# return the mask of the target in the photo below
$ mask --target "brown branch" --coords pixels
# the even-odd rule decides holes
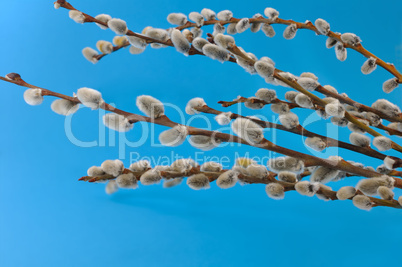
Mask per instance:
[[[258,124],[264,128],[271,128],[280,130],[288,132],[307,137],[317,137],[322,139],[327,145],[327,147],[338,147],[342,148],[362,154],[367,156],[383,160],[388,156],[381,153],[369,147],[360,147],[341,141],[328,137],[309,131],[300,125],[293,129],[289,129],[280,124],[278,124],[267,121],[245,117],[232,112],[231,119],[235,119],[240,117],[249,119]],[[213,109],[208,106],[204,105],[205,106],[195,109],[198,111],[203,113],[219,115],[224,112]],[[397,165],[398,167],[402,167],[402,159],[397,158]]]
[[[286,192],[291,191],[296,191],[295,186],[296,183],[291,183],[280,181],[274,178],[278,175],[272,172],[268,172],[268,175],[262,178],[259,178],[247,175],[241,174],[238,175],[239,180],[245,183],[250,184],[264,184],[277,183],[283,186]],[[161,177],[167,180],[177,178],[188,177],[195,174],[203,174],[208,177],[210,182],[217,180],[220,175],[229,170],[224,170],[217,172],[208,172],[200,171],[200,167],[194,167],[186,173],[171,171],[161,171]],[[397,200],[385,200],[372,197],[368,196],[375,206],[382,206],[395,208],[402,209],[402,207]],[[79,179],[79,181],[96,182],[112,180],[117,179],[111,175],[102,175],[104,176],[95,177],[85,176]],[[333,191],[328,189],[324,187],[319,187],[321,188],[316,192],[325,196],[333,201],[338,199],[336,195],[337,191]],[[144,174],[147,170],[142,172],[133,172],[129,169],[124,169],[123,173],[133,173],[138,181],[143,173]],[[301,175],[304,177],[308,176],[312,173],[306,172]],[[357,194],[365,195],[362,192],[358,191]],[[352,201],[352,198],[348,199]]]
[[[383,175],[380,173],[357,167],[343,160],[336,163],[330,160],[320,158],[279,146],[265,139],[264,139],[258,144],[252,144],[241,138],[229,134],[201,129],[190,126],[182,125],[186,127],[189,135],[201,135],[214,137],[224,142],[237,143],[255,147],[292,157],[302,160],[305,164],[305,166],[322,166],[342,171],[364,177],[378,177]],[[106,103],[101,105],[101,109],[102,109],[124,116],[132,123],[141,121],[160,125],[172,128],[181,124],[172,121],[165,115],[158,118],[152,118],[127,112],[116,108]],[[68,96],[45,89],[28,84],[20,78],[15,82],[1,76],[0,79],[7,82],[11,82],[17,85],[30,88],[38,88],[42,89],[42,95],[54,96],[63,99],[69,100],[75,103],[81,103],[77,98]],[[402,179],[394,178],[396,187],[402,188]]]

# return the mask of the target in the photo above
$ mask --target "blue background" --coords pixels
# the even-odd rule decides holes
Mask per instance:
[[[121,139],[108,133],[106,145],[82,148],[71,143],[65,132],[65,118],[50,111],[51,98],[36,108],[25,104],[22,97],[24,88],[1,82],[2,101],[0,108],[2,122],[0,160],[0,266],[306,266],[375,266],[400,264],[401,214],[399,210],[379,207],[367,212],[356,209],[350,201],[327,202],[289,192],[281,202],[266,197],[263,185],[236,186],[228,190],[220,190],[214,183],[208,191],[193,191],[184,184],[171,189],[163,189],[161,185],[144,187],[134,191],[122,190],[111,196],[104,194],[104,185],[76,182],[91,165],[99,165],[106,159],[119,158],[119,146],[110,144],[109,137],[117,143]],[[171,48],[156,50],[148,48],[145,53],[135,56],[124,50],[107,57],[94,66],[80,55],[84,46],[95,47],[97,39],[112,40],[113,34],[110,30],[103,31],[94,25],[79,25],[70,20],[65,9],[54,10],[52,1],[2,1],[1,16],[0,73],[18,72],[30,83],[70,95],[80,87],[87,86],[101,91],[105,100],[127,111],[139,112],[135,104],[136,95],[150,94],[167,103],[175,104],[184,109],[186,102],[193,97],[202,96],[210,106],[218,108],[217,101],[234,99],[237,95],[252,96],[257,89],[267,86],[261,78],[250,75],[234,64],[217,62],[200,56],[185,57]],[[402,69],[400,1],[260,1],[247,2],[241,1],[101,1],[72,1],[74,7],[93,15],[104,13],[125,19],[132,30],[139,32],[146,26],[168,28],[166,17],[171,11],[187,13],[207,7],[216,11],[231,9],[236,17],[249,17],[269,6],[279,9],[281,17],[303,21],[321,17],[327,20],[335,31],[356,33],[361,37],[366,48]],[[380,98],[386,98],[401,105],[401,88],[386,96],[381,89],[382,82],[390,78],[390,74],[380,68],[367,77],[359,71],[365,57],[351,50],[345,62],[337,61],[333,50],[325,49],[325,38],[308,31],[300,30],[292,41],[284,40],[282,36],[284,26],[276,25],[277,35],[270,40],[261,32],[254,34],[249,31],[235,36],[237,44],[260,57],[269,56],[277,63],[277,67],[297,75],[306,71],[314,72],[323,84],[329,84],[368,105]],[[99,113],[83,107],[72,119],[72,131],[77,138],[86,141],[99,141]],[[150,137],[142,147],[121,149],[124,163],[129,165],[130,151],[157,158],[171,153],[171,148],[153,147]],[[252,147],[220,147],[203,155],[234,158],[237,154],[264,157],[268,153]],[[299,136],[279,133],[276,143],[307,153]],[[382,162],[340,149],[339,156],[377,167]],[[187,143],[173,150],[180,156],[193,157],[197,151]],[[137,125],[125,137],[134,142],[149,125]],[[311,123],[306,128],[326,134],[326,123]],[[348,130],[341,129],[330,133],[348,141]],[[331,185],[335,188],[358,182],[357,178]],[[168,108],[167,115],[179,119],[178,113]],[[206,125],[201,119],[190,124],[202,127]],[[269,106],[259,112],[271,117]],[[242,114],[252,115],[257,112],[243,109]],[[266,138],[276,138],[275,133],[267,132]],[[277,87],[280,98],[284,93],[283,88]],[[309,112],[301,112],[301,121]],[[156,126],[157,134],[165,128]],[[221,127],[212,121],[212,128]],[[235,112],[238,107],[227,109]]]

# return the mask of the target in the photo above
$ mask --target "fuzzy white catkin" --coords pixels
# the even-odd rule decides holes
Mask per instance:
[[[230,23],[229,25],[228,23],[227,29],[227,33],[233,35],[237,33],[236,26],[237,23]]]
[[[125,21],[117,18],[113,18],[109,20],[107,24],[110,29],[117,34],[121,35],[125,35],[126,34],[128,30],[127,25]]]
[[[264,138],[263,131],[262,127],[256,123],[248,119],[242,118],[237,118],[232,124],[232,130],[240,137],[253,144],[257,144],[261,142]]]
[[[116,46],[123,46],[127,43],[128,39],[128,37],[126,36],[115,36],[112,41],[112,43]]]
[[[305,143],[307,146],[317,151],[322,151],[327,147],[326,142],[322,139],[318,137],[308,137],[307,139],[306,137]]]
[[[295,99],[296,97],[299,93],[300,92],[293,91],[289,91],[285,93],[285,99],[292,103],[295,103]]]
[[[318,81],[318,77],[313,73],[309,72],[303,72],[300,76],[300,78],[310,78],[316,81]]]
[[[354,206],[355,206],[360,209],[370,211],[372,207],[372,203],[370,199],[366,196],[362,195],[357,195],[353,197],[353,202]]]
[[[170,24],[181,26],[187,23],[187,16],[185,14],[181,13],[172,13],[168,15],[167,20]]]
[[[289,40],[294,38],[296,36],[297,30],[297,25],[295,24],[292,24],[288,25],[285,29],[283,33],[283,36],[284,38]]]
[[[190,135],[189,141],[192,146],[202,150],[204,151],[208,151],[214,149],[212,148],[218,147],[221,142],[221,141],[213,137],[200,135],[192,135],[191,137]]]
[[[261,57],[260,60],[263,61],[264,61],[274,66],[275,66],[275,62],[270,58],[265,56],[263,57]]]
[[[282,171],[280,172],[279,172],[277,177],[279,181],[287,182],[289,183],[293,183],[297,182],[297,175],[295,173],[287,171]]]
[[[142,39],[138,37],[134,36],[128,36],[128,40],[132,46],[137,47],[135,48],[145,49],[145,48],[147,45],[147,43],[145,39]]]
[[[257,72],[261,77],[265,78],[269,78],[273,76],[275,69],[275,67],[271,64],[264,61],[258,60],[254,65],[254,67]]]
[[[34,88],[32,89],[28,89],[24,92],[23,97],[26,103],[30,105],[40,105],[43,101],[42,90],[38,88]]]
[[[380,177],[365,179],[360,180],[356,186],[356,188],[363,192],[364,194],[369,195],[376,195],[378,187],[383,186],[385,186],[389,188],[393,188],[395,182],[393,178],[387,176],[384,176]]]
[[[345,118],[332,117],[331,119],[331,123],[340,127],[344,127],[348,126],[348,120]]]
[[[347,57],[347,51],[342,42],[337,42],[335,46],[335,52],[337,59],[341,61],[345,61]]]
[[[214,36],[216,36],[218,34],[223,34],[225,31],[225,27],[219,23],[215,23],[213,28],[214,30],[212,34]]]
[[[391,92],[399,86],[399,83],[397,78],[392,78],[384,82],[382,88],[385,93],[389,93]]]
[[[107,24],[110,19],[111,19],[113,18],[109,15],[105,14],[100,14],[95,17],[95,19],[96,19],[106,24]],[[95,24],[100,27],[100,28],[104,30],[108,28],[108,27],[98,23]]]
[[[376,68],[377,66],[376,62],[376,58],[372,57],[369,57],[364,63],[361,68],[362,73],[367,75],[368,74],[372,73]]]
[[[98,62],[98,59],[95,57],[99,55],[97,51],[92,48],[88,47],[85,47],[82,51],[83,56],[89,61],[94,64]]]
[[[297,80],[298,84],[305,89],[311,91],[313,91],[320,85],[316,80],[309,77],[302,77]]]
[[[181,125],[177,125],[177,126],[163,132],[159,135],[159,139],[162,145],[173,147],[175,147],[181,145],[185,140],[188,134],[188,132],[187,127]]]
[[[248,174],[248,175],[259,179],[263,179],[263,178],[267,177],[268,173],[268,171],[266,167],[262,165],[255,164],[251,164],[247,166],[246,171]]]
[[[339,200],[345,200],[354,197],[356,193],[356,189],[354,187],[350,186],[344,186],[346,187],[341,187],[338,191],[336,195]]]
[[[370,112],[366,112],[365,115],[365,117],[368,121],[369,119],[370,125],[372,125],[376,127],[383,122],[382,121],[382,120],[380,116],[374,113]]]
[[[196,50],[197,49],[199,52],[203,52],[203,47],[206,45],[211,43],[205,39],[201,38],[202,37],[198,37],[193,40],[192,44]]]
[[[382,112],[391,117],[393,117],[398,116],[401,111],[400,111],[399,107],[385,99],[377,99],[372,105],[372,107]]]
[[[178,185],[182,183],[183,179],[182,177],[177,177],[179,178],[168,179],[170,180],[164,180],[163,183],[163,188],[171,188]]]
[[[195,22],[197,26],[198,27],[203,26],[204,22],[204,16],[197,12],[191,12],[189,15],[189,19]]]
[[[338,92],[333,86],[329,85],[324,85],[323,88],[333,93],[336,93],[337,95]]]
[[[289,112],[285,114],[281,114],[279,117],[279,120],[283,126],[287,128],[288,129],[292,129],[298,126],[299,125],[299,121],[298,117],[295,113]]]
[[[83,105],[88,107],[92,109],[93,110],[100,108],[100,107],[104,102],[101,94],[99,91],[89,88],[84,87],[77,90],[77,97]]]
[[[236,29],[237,33],[241,33],[245,31],[249,28],[250,28],[250,23],[248,18],[244,18],[240,20],[236,25]]]
[[[210,187],[210,183],[208,177],[203,174],[196,174],[189,177],[188,176],[187,182],[186,182],[189,187],[194,190],[207,189],[211,188]]]
[[[200,171],[205,172],[218,172],[222,171],[223,167],[220,163],[214,162],[210,161],[212,162],[206,162],[200,166]]]
[[[283,186],[281,184],[277,183],[270,183],[266,185],[265,189],[266,193],[268,196],[269,197],[276,200],[280,200],[284,198],[285,194],[285,190]]]
[[[192,36],[192,38],[196,38],[202,36],[203,30],[200,28],[195,27],[193,28],[192,28],[190,33],[187,35],[188,34],[184,34],[184,29],[183,32],[184,36],[188,39],[191,37],[189,37],[191,32]]]
[[[393,157],[387,156],[384,160],[384,164],[387,169],[391,170],[395,168],[394,165],[396,163],[395,159],[391,158]]]
[[[255,33],[257,32],[261,29],[262,23],[260,22],[252,22],[250,28],[251,32]],[[262,15],[258,13],[254,15],[253,18],[258,18],[262,17]]]
[[[109,113],[103,116],[103,122],[105,125],[107,127],[113,130],[120,132],[126,132],[132,129],[134,125],[135,124],[130,123],[128,119],[125,117],[121,115],[113,113]]]
[[[113,176],[116,177],[120,175],[122,173],[124,166],[123,162],[119,160],[105,160],[101,165],[101,167],[105,173]]]
[[[328,22],[320,18],[315,21],[315,25],[317,29],[322,35],[326,35],[328,34],[330,30],[330,26]]]
[[[97,48],[101,53],[108,54],[112,53],[113,49],[113,44],[107,41],[101,40],[99,40],[96,45]]]
[[[163,29],[154,28],[150,28],[146,30],[145,35],[151,38],[158,40],[162,42],[166,42],[169,38],[169,35],[167,31]],[[151,47],[157,49],[161,48],[166,47],[166,45],[157,43],[151,43]]]
[[[345,33],[341,35],[341,40],[345,43],[352,46],[357,46],[355,45],[360,44],[361,40],[358,36],[352,33]]]
[[[230,53],[224,49],[214,44],[205,44],[202,48],[202,52],[207,56],[213,59],[217,60],[222,63],[230,59]]]
[[[57,114],[66,116],[74,113],[78,110],[79,106],[79,104],[73,102],[68,100],[62,99],[58,99],[54,101],[53,101],[51,105],[51,109]]]
[[[328,49],[331,48],[336,45],[338,41],[334,38],[330,37],[328,37],[326,41],[326,46]]]
[[[150,162],[147,160],[140,160],[140,161],[133,163],[130,165],[129,169],[134,172],[143,172],[150,168]]]
[[[279,14],[279,12],[275,9],[270,7],[266,7],[264,11],[264,15],[268,18],[272,20],[276,20],[278,18]]]
[[[108,182],[105,188],[105,192],[109,195],[116,193],[118,190],[118,186],[115,180],[112,180]]]
[[[388,138],[384,136],[378,136],[373,139],[373,145],[380,151],[386,151],[391,149],[392,147],[392,143],[391,139]]]
[[[258,98],[254,97],[249,97],[247,102],[244,103],[247,108],[253,109],[257,110],[255,109],[262,109],[264,107],[264,103],[254,102],[252,101],[254,100],[258,100]]]
[[[70,10],[69,13],[69,17],[73,20],[78,23],[82,23],[81,24],[85,22],[85,16],[82,12],[75,10]]]
[[[223,189],[228,189],[232,187],[234,187],[238,180],[238,173],[232,170],[230,170],[223,173],[217,178],[216,182],[217,186]]]
[[[304,163],[303,161],[296,158],[290,157],[280,157],[276,158],[273,158],[268,161],[268,167],[274,172],[288,171],[290,172],[299,173],[303,172],[304,168]]]
[[[58,9],[62,6],[58,3],[56,1],[54,4],[54,8],[57,9]]]
[[[330,103],[326,105],[325,106],[325,111],[328,115],[336,117],[340,117],[341,118],[345,116],[345,113],[346,111],[343,105],[338,102],[332,102],[334,103]]]
[[[394,197],[394,192],[389,188],[385,186],[380,186],[377,191],[378,195],[383,199],[386,200],[392,200]]]
[[[259,89],[255,94],[257,98],[264,101],[268,103],[272,103],[275,99],[277,99],[276,91],[271,89],[263,88]]]
[[[349,137],[350,143],[356,146],[363,147],[369,147],[371,141],[369,137],[360,133],[354,132],[352,132]]]
[[[203,98],[196,97],[196,98],[191,99],[187,104],[185,110],[187,114],[192,115],[200,113],[200,112],[196,110],[196,108],[200,108],[204,106],[205,105],[207,105]]]
[[[134,47],[136,46],[130,46],[129,50],[130,54],[137,55],[142,53],[146,50],[145,49]]]
[[[220,33],[215,35],[214,40],[215,44],[216,44],[222,48],[227,49],[232,47],[235,45],[235,41],[233,37],[228,35],[225,35]]]
[[[399,206],[400,204],[402,207],[402,197],[401,195],[398,199]]]
[[[319,189],[320,187],[318,183],[313,183],[306,181],[300,181],[295,184],[295,188],[296,190],[299,194],[311,197],[315,195],[315,194]]]
[[[116,179],[116,183],[119,188],[133,189],[137,188],[137,180],[133,173],[126,173],[128,174],[123,174],[119,175]]]
[[[154,169],[152,169],[145,172],[145,173],[141,175],[140,180],[141,184],[146,185],[151,185],[159,183],[161,181],[162,177],[160,174],[160,172]]]
[[[274,37],[276,33],[274,29],[270,24],[264,23],[261,28],[261,29],[266,36],[269,37]]]
[[[87,170],[87,172],[88,176],[93,177],[97,177],[102,176],[106,174],[102,168],[103,167],[93,166],[91,167]]]
[[[379,166],[376,168],[376,171],[382,174],[389,174],[391,170],[388,168],[383,164]]]
[[[164,115],[164,107],[162,102],[161,102],[157,99],[151,96],[145,95],[141,95],[143,96],[138,96],[136,102],[137,107],[145,114],[150,117],[154,118],[158,118]]]
[[[201,13],[204,17],[206,21],[213,20],[217,19],[216,18],[216,14],[213,10],[205,8],[201,11]]]
[[[285,114],[290,112],[290,110],[289,106],[285,103],[274,103],[276,104],[272,104],[270,107],[273,112],[277,114]]]
[[[295,102],[300,106],[304,108],[308,108],[309,109],[313,107],[314,106],[313,103],[309,97],[304,94],[300,93],[295,98]]]
[[[183,34],[179,31],[180,30],[174,29],[171,34],[171,40],[173,44],[177,51],[187,56],[190,49],[190,44]]]
[[[224,21],[228,21],[233,17],[233,13],[229,10],[224,10],[219,12],[218,11],[217,17],[219,20]]]
[[[214,118],[219,125],[227,125],[231,122],[231,118],[232,114],[231,112],[223,112],[219,114]]]
[[[329,168],[322,166],[319,167],[315,169],[315,170],[310,177],[310,181],[313,182],[318,182],[324,184],[325,184],[332,181],[335,177],[336,178],[339,173],[339,170],[337,170]]]

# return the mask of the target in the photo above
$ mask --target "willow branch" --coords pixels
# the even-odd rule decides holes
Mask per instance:
[[[135,123],[141,121],[155,124],[165,126],[170,128],[181,125],[186,127],[189,135],[200,135],[213,137],[222,141],[225,142],[242,144],[274,152],[302,160],[306,166],[321,166],[330,168],[368,178],[383,176],[380,173],[355,166],[342,159],[336,162],[328,159],[324,159],[279,146],[264,138],[259,144],[252,144],[243,139],[233,135],[220,132],[206,130],[184,125],[171,121],[168,117],[164,115],[158,118],[152,118],[124,111],[116,108],[105,102],[102,104],[100,108],[126,117],[130,123]],[[0,80],[13,83],[20,86],[31,88],[38,88],[42,90],[42,95],[54,96],[63,99],[69,100],[75,103],[80,103],[79,98],[69,96],[54,92],[50,90],[32,85],[27,83],[20,77],[16,80],[12,81],[6,78],[0,76]],[[402,179],[396,178],[394,176],[395,183],[395,187],[402,188]]]
[[[292,133],[303,136],[308,137],[317,137],[323,140],[327,145],[327,147],[337,147],[345,149],[352,151],[371,157],[383,160],[388,156],[381,153],[369,147],[360,147],[341,141],[328,137],[309,131],[300,125],[293,129],[289,129],[280,124],[278,124],[267,121],[245,117],[238,114],[232,113],[231,115],[231,119],[235,119],[240,117],[249,119],[258,124],[264,128],[271,128]],[[205,106],[195,109],[198,111],[203,113],[219,115],[224,112],[213,109],[208,106],[204,105]],[[402,166],[402,159],[398,159],[398,166]]]
[[[286,192],[291,191],[296,191],[295,186],[296,183],[292,183],[280,181],[276,179],[277,174],[273,172],[269,172],[265,177],[261,178],[254,177],[249,175],[239,174],[238,177],[243,183],[250,184],[264,184],[277,183],[283,186]],[[217,180],[220,175],[229,170],[224,170],[217,172],[210,172],[200,171],[200,167],[194,167],[185,173],[172,171],[160,171],[161,177],[167,180],[171,179],[178,178],[188,177],[195,174],[203,174],[208,178],[210,183]],[[402,207],[399,202],[393,199],[391,200],[384,200],[368,196],[374,205],[372,206],[383,206],[395,208],[402,209]],[[102,182],[116,179],[116,177],[109,175],[103,175],[97,177],[85,176],[80,178],[79,181],[96,182]],[[337,191],[333,191],[322,186],[320,188],[317,193],[325,196],[331,201],[338,200],[337,195]],[[124,169],[122,173],[124,174],[128,173],[132,173],[139,182],[141,175],[145,173],[148,169],[142,172],[134,172],[129,169]],[[301,175],[304,177],[310,176],[310,172],[306,172]],[[357,194],[365,195],[361,191],[357,191]],[[352,201],[352,198],[348,199]]]

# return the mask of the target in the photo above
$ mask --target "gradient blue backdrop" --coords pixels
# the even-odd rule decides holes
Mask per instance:
[[[65,118],[50,111],[51,99],[46,99],[43,105],[34,108],[25,104],[22,97],[24,88],[1,82],[2,102],[0,108],[2,125],[0,158],[0,266],[11,266],[382,266],[385,262],[393,266],[400,265],[401,211],[387,208],[377,208],[369,212],[357,210],[349,201],[326,202],[289,192],[283,201],[275,201],[266,197],[263,185],[237,186],[229,190],[222,190],[213,185],[209,191],[193,191],[184,184],[172,189],[164,189],[160,186],[141,187],[135,191],[123,190],[112,196],[104,194],[104,185],[77,182],[88,167],[119,156],[119,147],[106,145],[84,148],[72,144],[65,134]],[[70,20],[66,9],[54,10],[52,1],[2,1],[1,16],[0,75],[18,71],[28,82],[70,95],[83,85],[101,90],[105,100],[125,110],[139,112],[134,102],[137,95],[148,94],[183,108],[189,99],[196,96],[204,97],[211,106],[218,108],[217,101],[234,99],[237,95],[251,96],[258,88],[266,86],[261,78],[250,75],[234,64],[224,64],[199,56],[186,58],[171,48],[157,50],[149,49],[141,55],[134,56],[123,50],[105,58],[97,66],[87,62],[81,55],[82,47],[93,46],[98,39],[112,40],[112,31],[103,31],[94,25],[79,25]],[[189,13],[207,7],[217,11],[230,8],[237,17],[251,16],[269,6],[279,9],[281,17],[304,21],[321,17],[329,21],[334,31],[358,33],[365,46],[386,61],[393,62],[402,70],[400,1],[268,1],[130,1],[92,1],[71,1],[74,6],[93,15],[104,13],[125,19],[132,30],[140,31],[146,26],[167,28],[166,16],[171,12]],[[392,76],[380,68],[367,77],[360,73],[360,67],[365,58],[351,50],[346,62],[337,61],[333,50],[325,49],[325,38],[308,31],[299,31],[295,39],[288,41],[282,38],[283,26],[277,25],[277,35],[270,40],[260,32],[256,34],[249,32],[236,36],[238,44],[259,57],[267,55],[276,60],[278,68],[297,74],[306,71],[314,72],[323,84],[330,84],[367,104],[379,98],[387,98],[401,105],[401,90],[385,95],[381,89],[381,83]],[[72,129],[77,138],[87,141],[98,140],[98,113],[83,108],[73,118]],[[248,147],[225,147],[206,152],[205,156],[226,156],[233,158],[236,153],[263,157],[268,152]],[[131,152],[157,157],[169,154],[170,148],[152,147],[149,138],[142,147],[126,149],[124,163],[129,164]],[[277,143],[308,153],[298,136],[281,133]],[[380,162],[346,151],[339,151],[342,157],[377,166]],[[174,150],[179,156],[194,157],[196,150],[186,143]],[[134,130],[126,135],[129,140],[138,140],[144,126],[136,125]],[[325,134],[323,124],[312,123],[308,128]],[[347,140],[347,130],[340,129],[340,139]],[[191,125],[206,126],[200,119]],[[271,116],[268,106],[261,111]],[[278,95],[283,96],[284,90],[278,87]],[[357,178],[351,178],[348,183],[357,183]],[[251,115],[252,111],[244,109],[244,114]],[[175,120],[179,116],[172,111],[171,115]],[[337,188],[344,183],[332,185]],[[156,127],[159,133],[163,127]]]

